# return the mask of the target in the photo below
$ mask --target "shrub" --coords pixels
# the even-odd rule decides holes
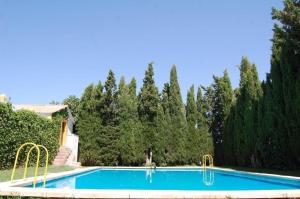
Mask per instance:
[[[22,111],[14,112],[10,104],[6,104],[0,103],[0,165],[0,169],[5,169],[13,167],[14,162],[16,153],[21,144],[28,142],[32,142],[43,145],[48,149],[49,153],[49,162],[53,159],[56,153],[58,148],[59,128],[59,122],[43,118],[32,112],[23,110]],[[30,147],[28,145],[25,149],[20,152],[19,161],[19,165],[25,163],[26,155]],[[36,153],[34,149],[30,160],[30,164],[34,163],[36,159]],[[41,164],[44,164],[45,158],[45,153],[41,148]]]

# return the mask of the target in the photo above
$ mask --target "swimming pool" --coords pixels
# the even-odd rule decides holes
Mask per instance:
[[[180,169],[175,168],[169,169],[160,168],[154,169],[111,169],[102,168],[85,172],[47,181],[46,188],[63,189],[69,189],[110,190],[171,190],[194,191],[229,191],[252,190],[300,190],[300,180],[282,177],[258,175],[245,172],[220,170],[220,169]],[[37,188],[43,186],[43,183],[37,184]]]

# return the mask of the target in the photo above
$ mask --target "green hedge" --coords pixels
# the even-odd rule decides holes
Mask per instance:
[[[23,110],[22,111],[14,112],[10,104],[6,104],[0,103],[0,169],[5,169],[12,168],[13,166],[16,153],[21,144],[28,142],[32,142],[43,145],[49,150],[50,161],[53,160],[59,146],[58,145],[60,122],[57,120],[51,120],[43,118],[32,112]],[[30,146],[27,146],[20,154],[19,161],[19,165],[24,164],[26,157],[26,152],[29,150]],[[35,160],[36,156],[36,152],[34,151],[30,161],[31,165]],[[45,154],[41,149],[42,155],[41,165],[44,163]]]

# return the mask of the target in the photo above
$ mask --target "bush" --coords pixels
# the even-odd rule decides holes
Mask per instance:
[[[0,165],[0,169],[5,169],[12,168],[14,163],[16,153],[18,149],[23,143],[28,142],[32,142],[43,145],[48,149],[49,153],[49,162],[51,162],[56,154],[58,148],[59,128],[59,122],[43,118],[32,112],[23,110],[22,111],[14,112],[10,104],[6,104],[0,103]],[[28,150],[29,150],[30,146],[26,146],[20,153],[19,160],[19,165],[24,164]],[[30,160],[30,164],[34,163],[36,159],[36,153],[34,149]],[[41,148],[41,164],[44,164],[45,160],[45,153]]]

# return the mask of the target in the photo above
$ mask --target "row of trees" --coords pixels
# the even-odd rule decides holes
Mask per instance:
[[[243,57],[240,66],[240,83],[238,88],[233,91],[227,71],[225,71],[223,77],[213,77],[213,82],[209,87],[198,87],[196,98],[194,85],[189,90],[187,96],[187,103],[183,103],[177,78],[176,67],[172,67],[169,82],[165,84],[163,89],[160,93],[155,84],[153,67],[150,63],[145,74],[142,87],[137,96],[135,78],[127,85],[123,76],[120,81],[118,86],[111,70],[104,85],[100,82],[96,85],[88,85],[80,101],[73,97],[69,98],[64,102],[72,105],[74,101],[79,105],[73,106],[73,111],[78,121],[77,127],[80,138],[80,155],[82,163],[88,165],[142,165],[145,161],[145,150],[151,149],[153,153],[153,159],[157,164],[162,165],[197,164],[202,155],[208,153],[214,153],[215,162],[219,165],[231,165],[276,168],[294,168],[300,165],[300,156],[298,152],[300,148],[300,68],[300,0],[285,0],[285,8],[281,11],[273,9],[272,17],[281,23],[274,26],[274,31],[270,73],[266,74],[266,81],[260,82],[255,64],[250,63],[247,58]]]
[[[300,0],[286,0],[282,12],[273,8],[272,17],[280,22],[274,25],[274,30],[271,63],[271,71],[266,76],[266,80],[261,83],[258,78],[255,66],[246,59],[242,60],[240,68],[241,79],[239,87],[235,92],[235,97],[229,113],[225,119],[225,128],[223,132],[223,153],[221,153],[223,160],[222,164],[272,168],[278,169],[287,168],[299,168],[300,160],[299,152],[300,148],[300,63]]]
[[[212,139],[208,132],[208,127],[204,119],[205,112],[203,109],[204,102],[200,88],[196,100],[194,94],[194,87],[192,86],[188,94],[188,101],[186,106],[183,104],[177,77],[176,67],[172,67],[170,78],[170,82],[165,84],[162,92],[160,93],[154,82],[154,73],[152,63],[146,69],[143,85],[137,96],[136,91],[136,80],[133,78],[127,85],[123,76],[117,87],[114,73],[110,71],[104,85],[100,82],[96,85],[91,84],[85,90],[80,100],[78,111],[78,121],[77,128],[80,139],[80,154],[81,162],[86,165],[141,165],[145,163],[145,157],[146,151],[151,150],[153,154],[153,160],[156,164],[161,165],[195,164],[199,163],[199,157],[207,153],[212,153]],[[70,98],[64,101],[67,105]]]

